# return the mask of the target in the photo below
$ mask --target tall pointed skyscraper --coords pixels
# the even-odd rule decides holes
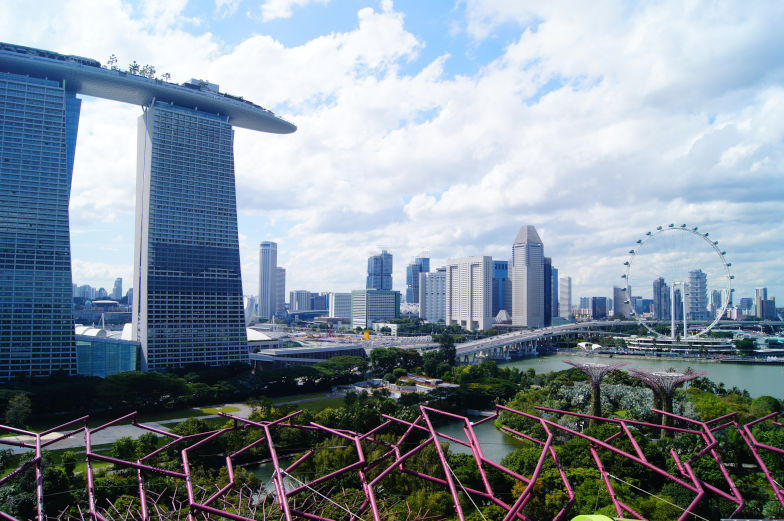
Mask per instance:
[[[512,250],[512,265],[510,271],[512,283],[512,321],[513,325],[528,327],[543,327],[545,323],[545,276],[543,244],[533,225],[522,226],[515,239]]]

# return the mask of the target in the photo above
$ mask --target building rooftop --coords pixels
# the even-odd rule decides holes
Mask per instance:
[[[527,243],[538,244],[543,244],[534,226],[530,225],[523,225],[520,229],[516,237],[514,244],[523,244]]]
[[[270,133],[285,134],[295,132],[296,126],[282,119],[267,109],[239,97],[219,92],[217,85],[204,81],[192,80],[181,85],[158,79],[149,78],[124,71],[103,68],[98,61],[77,56],[63,55],[49,51],[0,42],[0,71],[64,82],[66,90],[90,96],[144,106],[149,106],[155,101],[191,108],[228,117],[228,121],[232,126]]]

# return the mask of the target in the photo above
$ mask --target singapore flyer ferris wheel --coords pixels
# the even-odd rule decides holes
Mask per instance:
[[[705,335],[722,319],[731,301],[733,276],[730,272],[731,264],[725,260],[726,252],[720,249],[719,243],[696,227],[670,224],[646,233],[629,252],[629,258],[624,264],[625,287],[621,288],[624,294],[624,306],[629,316],[633,317],[656,338],[695,338]]]

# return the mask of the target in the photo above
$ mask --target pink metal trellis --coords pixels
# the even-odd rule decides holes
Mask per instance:
[[[139,511],[135,516],[145,521],[151,518],[145,481],[145,474],[159,474],[183,481],[187,497],[186,507],[189,521],[212,515],[236,521],[253,521],[237,510],[229,511],[225,507],[228,494],[237,487],[234,464],[237,457],[258,446],[268,449],[273,465],[274,498],[286,521],[302,518],[317,521],[333,521],[321,512],[306,507],[315,503],[306,499],[320,496],[321,505],[334,501],[321,493],[342,476],[355,476],[360,484],[362,500],[351,516],[369,515],[376,521],[385,519],[378,487],[393,473],[400,472],[443,486],[451,495],[458,519],[465,521],[465,507],[476,500],[497,505],[505,511],[504,521],[527,520],[524,509],[534,496],[534,485],[541,476],[545,462],[550,459],[559,473],[567,498],[555,519],[564,519],[575,501],[575,493],[555,449],[555,431],[588,440],[591,454],[618,515],[630,515],[639,519],[644,518],[620,498],[613,487],[610,473],[601,457],[601,452],[611,452],[658,474],[696,495],[679,519],[685,520],[708,493],[736,504],[734,516],[743,508],[744,500],[719,456],[715,433],[732,426],[737,427],[778,498],[784,507],[784,489],[778,484],[760,456],[760,450],[784,455],[784,449],[759,443],[751,428],[768,420],[776,429],[784,426],[774,413],[739,427],[734,413],[704,422],[661,411],[656,411],[680,422],[682,426],[667,426],[619,418],[608,419],[584,414],[538,407],[542,415],[531,414],[498,405],[493,415],[474,423],[464,416],[422,406],[414,422],[386,415],[380,425],[364,434],[342,429],[335,429],[314,423],[297,424],[293,421],[302,410],[271,421],[254,421],[222,413],[229,422],[222,428],[199,434],[181,436],[139,423],[134,412],[90,430],[86,416],[39,433],[2,426],[0,430],[29,437],[29,441],[0,438],[0,443],[35,451],[35,456],[1,479],[0,485],[6,484],[31,468],[36,470],[37,521],[45,521],[42,451],[54,443],[80,433],[84,435],[89,516],[93,521],[110,521],[98,510],[93,461],[103,461],[137,470]],[[534,471],[528,477],[486,458],[474,430],[477,425],[497,419],[501,413],[522,416],[538,423],[544,429],[544,440],[502,425],[504,431],[532,443],[541,449]],[[276,441],[282,429],[301,429],[344,440],[356,451],[356,461],[308,481],[295,476],[298,467],[314,456],[315,449],[308,450],[286,468],[280,462]],[[228,483],[208,496],[194,486],[191,459],[192,452],[235,430],[258,433],[243,447],[225,456]],[[126,421],[141,429],[169,439],[166,444],[133,462],[97,453],[92,450],[92,438],[97,432]],[[673,450],[670,454],[678,472],[674,474],[649,462],[636,437],[643,428],[662,429],[701,437],[705,446],[685,461]],[[467,487],[454,475],[442,445],[445,441],[468,448],[481,480],[479,489]],[[619,430],[609,437],[601,440],[546,418],[553,413],[614,424]],[[523,484],[523,492],[510,505],[499,497],[487,474],[491,468]],[[720,488],[700,479],[692,468],[699,458],[715,460],[727,486]],[[410,465],[413,457],[429,447],[435,451],[442,475],[429,474]],[[153,464],[156,455],[175,447],[180,449],[181,470],[164,469]],[[462,422],[466,439],[455,438],[438,430],[439,418]],[[401,427],[403,432],[394,443],[382,440],[384,431],[400,432]],[[367,459],[368,447],[382,447],[381,456],[371,461]],[[612,444],[621,439],[627,440],[633,448],[631,453]],[[18,521],[8,513],[0,512],[0,519]]]

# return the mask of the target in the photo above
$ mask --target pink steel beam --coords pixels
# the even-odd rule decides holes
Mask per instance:
[[[784,486],[780,485],[774,478],[770,470],[761,456],[760,449],[780,454],[784,457],[784,448],[780,448],[761,443],[757,440],[752,431],[752,427],[768,420],[777,428],[784,428],[784,424],[778,421],[779,412],[773,412],[763,417],[745,424],[739,431],[752,452],[752,454],[773,490],[775,496],[784,508]]]
[[[598,420],[619,425],[622,430],[603,442],[592,445],[592,454],[604,477],[604,471],[594,447],[599,446],[636,462],[697,494],[695,498],[681,517],[685,518],[703,497],[706,489],[736,504],[736,508],[732,515],[736,514],[744,507],[744,500],[715,449],[718,443],[712,433],[731,424],[732,422],[711,428],[709,424],[721,421],[733,416],[727,415],[705,422],[701,422],[671,413],[654,409],[655,412],[689,423],[701,426],[700,431],[675,427],[671,425],[661,426],[617,418],[607,418],[593,417]],[[685,462],[681,462],[674,452],[672,455],[683,477],[692,482],[688,483],[651,464],[647,460],[628,426],[630,424],[639,426],[643,425],[678,432],[699,434],[707,446]],[[695,461],[708,453],[712,455],[732,493],[728,493],[698,478],[690,465]],[[636,451],[634,455],[611,446],[608,442],[624,433]],[[617,499],[609,481],[605,478],[605,483],[618,515],[623,515],[622,510],[639,517],[639,515]],[[535,408],[540,410],[580,417],[591,417],[583,414],[540,407]],[[553,424],[557,427],[594,442],[600,441],[567,428]]]
[[[36,508],[38,521],[45,521],[42,462],[42,448],[67,438],[86,429],[88,416],[84,416],[39,433],[27,431],[7,426],[0,425],[1,430],[29,436],[36,440],[33,444],[0,439],[0,444],[10,445],[20,447],[35,449],[35,457],[31,460],[0,480],[1,485],[20,474],[32,466],[35,466],[36,480]],[[81,427],[62,434],[44,442],[43,437],[56,431],[71,427],[79,423],[83,423]],[[11,516],[1,512],[2,517],[11,520],[16,520]]]

